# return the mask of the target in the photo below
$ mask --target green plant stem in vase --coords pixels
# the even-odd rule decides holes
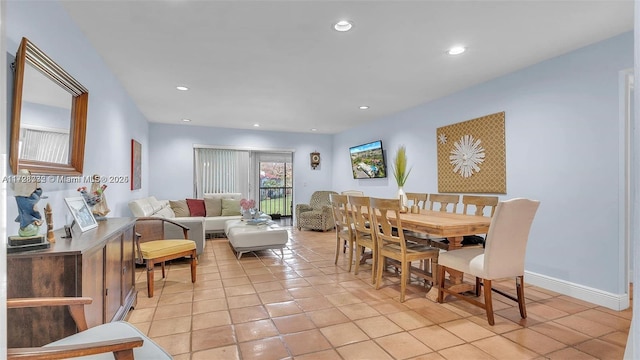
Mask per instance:
[[[398,196],[404,209],[402,210],[406,210],[408,202],[406,195],[404,192],[403,187],[406,182],[411,171],[411,169],[407,169],[407,160],[406,149],[404,145],[400,145],[398,149],[393,163],[393,174],[395,179],[398,186]]]

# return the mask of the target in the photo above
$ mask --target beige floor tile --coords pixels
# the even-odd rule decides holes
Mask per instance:
[[[626,347],[626,345],[628,337],[628,331],[624,332],[615,332],[601,337],[600,339],[605,341],[622,347]]]
[[[489,337],[495,334],[474,323],[468,320],[456,320],[454,321],[448,322],[440,324],[441,327],[452,333],[458,337],[468,342],[472,342],[480,339]]]
[[[182,317],[178,318],[174,318],[153,321],[150,329],[149,330],[149,337],[158,337],[175,334],[188,332],[191,331],[191,321],[190,317]]]
[[[166,351],[172,355],[177,355],[191,352],[191,333],[181,333],[172,335],[157,337],[152,337],[152,340],[155,342]]]
[[[258,294],[260,298],[262,303],[265,304],[281,302],[293,300],[293,298],[286,289],[281,290],[277,290],[273,291],[262,292]]]
[[[597,309],[591,309],[581,312],[574,314],[577,316],[594,321],[612,328],[619,330],[625,331],[630,328],[630,319],[623,318],[600,310],[596,308]]]
[[[290,356],[290,355],[283,341],[278,337],[274,337],[265,339],[242,343],[239,346],[242,359],[249,360],[249,359],[272,360],[284,359]]]
[[[333,348],[328,350],[321,351],[302,355],[294,357],[297,360],[342,360],[339,354]]]
[[[179,304],[160,306],[157,307],[154,317],[154,321],[157,320],[189,316],[191,315],[192,307],[192,303],[186,303],[184,304]]]
[[[589,339],[587,335],[555,322],[548,322],[533,326],[528,329],[530,329],[550,337],[554,339],[567,345],[574,345],[585,341]]]
[[[588,309],[588,307],[557,297],[553,297],[555,298],[545,299],[540,301],[540,303],[565,312],[569,314],[574,314]]]
[[[268,338],[275,336],[279,334],[278,330],[270,319],[266,319],[264,320],[260,320],[238,324],[234,325],[237,338],[239,342],[253,341],[254,340]]]
[[[193,330],[197,330],[231,324],[231,320],[229,311],[225,310],[221,310],[219,311],[215,311],[204,313],[198,315],[193,317],[193,322],[192,326]]]
[[[198,351],[212,348],[216,348],[229,345],[236,344],[236,338],[233,326],[230,325],[221,326],[192,331],[191,343],[192,351]]]
[[[295,301],[287,301],[283,302],[266,304],[265,307],[269,313],[270,317],[277,317],[296,314],[302,313],[303,311],[298,305]]]
[[[207,312],[215,311],[224,310],[228,309],[227,301],[224,297],[220,299],[213,299],[193,302],[192,306],[192,314],[195,315]]]
[[[491,336],[493,337],[486,338],[473,342],[472,344],[497,359],[511,360],[512,359],[534,359],[540,355],[528,349],[527,348],[501,336]]]
[[[304,314],[295,314],[271,319],[281,334],[286,334],[308,330],[313,329],[317,326]]]
[[[444,358],[449,359],[458,359],[462,360],[464,359],[485,360],[489,360],[496,359],[485,352],[474,346],[470,344],[464,344],[440,350],[439,352]]]
[[[284,289],[284,287],[280,282],[276,281],[272,281],[268,282],[254,283],[253,285],[255,289],[258,293],[270,291],[280,290]]]
[[[562,311],[542,303],[532,303],[527,306],[527,315],[529,316],[533,314],[537,316],[546,320],[551,320],[563,317],[569,315],[569,313]]]
[[[250,281],[249,277],[245,276],[241,277],[239,277],[224,279],[222,279],[223,287],[228,288],[228,287],[232,287],[244,285],[251,285],[251,281]]]
[[[321,333],[328,339],[332,346],[337,347],[357,342],[369,340],[369,337],[359,328],[352,322],[345,323],[324,327],[320,329]]]
[[[434,324],[426,318],[419,314],[414,311],[410,310],[411,311],[405,311],[388,314],[385,316],[388,318],[399,326],[405,330],[412,330]]]
[[[224,288],[225,292],[226,292],[226,296],[231,297],[243,295],[253,294],[257,292],[255,290],[253,286],[254,285],[240,285],[238,286],[229,286]]]
[[[227,298],[227,302],[229,309],[235,309],[252,306],[260,305],[261,303],[259,296],[256,294],[252,294],[248,295],[245,295],[230,297]]]
[[[304,311],[313,311],[330,308],[335,306],[324,297],[322,296],[320,297],[298,299],[295,300],[300,307]]]
[[[347,316],[350,320],[354,320],[376,316],[381,314],[374,308],[364,303],[355,303],[357,304],[345,305],[336,307]]]
[[[331,345],[318,329],[309,330],[292,334],[284,335],[282,337],[287,347],[293,356],[316,352],[323,350],[331,349]]]
[[[521,329],[504,334],[503,335],[504,337],[518,344],[520,344],[542,355],[546,354],[565,348],[567,345],[550,337],[531,329]]]
[[[303,287],[299,288],[292,288],[288,289],[289,292],[294,299],[298,299],[311,298],[322,296],[323,294],[313,287]]]
[[[152,321],[156,308],[144,308],[142,309],[136,309],[136,311],[130,311],[127,317],[127,321],[134,324],[148,322]]]
[[[402,332],[375,339],[375,342],[392,355],[394,359],[404,359],[411,358],[428,353],[432,352],[432,349],[425,345],[409,333],[405,332]]]
[[[578,350],[574,348],[569,348],[570,347],[546,355],[546,358],[550,360],[594,360],[598,358],[596,358],[588,354]]]
[[[375,338],[383,336],[388,335],[402,331],[402,329],[390,320],[384,316],[378,316],[376,317],[368,318],[355,321],[358,326],[371,338]]]
[[[374,342],[370,340],[370,341],[361,342],[344,346],[337,349],[337,350],[343,359],[355,359],[380,360],[393,359],[389,354],[382,349],[379,345]]]
[[[233,345],[212,349],[201,351],[197,351],[192,354],[191,360],[208,360],[215,359],[236,360],[240,359],[238,347],[234,345]]]
[[[465,341],[438,325],[421,328],[408,332],[432,349],[439,350],[463,344],[465,343]]]
[[[252,306],[250,307],[246,307],[235,309],[231,309],[230,311],[232,322],[235,324],[241,323],[263,319],[269,318],[268,312],[266,310],[263,306]]]
[[[315,311],[307,312],[307,314],[317,327],[323,327],[341,323],[348,322],[349,320],[343,313],[336,308],[329,308]]]
[[[568,327],[592,337],[598,337],[615,331],[615,329],[604,325],[596,321],[588,319],[581,317],[577,314],[554,320],[554,322],[561,324]]]
[[[576,349],[600,359],[622,359],[625,351],[625,347],[614,344],[608,343],[599,339],[591,339],[591,340],[575,345]]]

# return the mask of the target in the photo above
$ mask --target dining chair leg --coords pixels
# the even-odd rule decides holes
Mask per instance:
[[[485,279],[483,279],[484,294],[485,308],[489,325],[494,325],[494,319],[492,299],[491,280]]]
[[[517,276],[516,279],[516,286],[518,302],[520,312],[521,316],[523,319],[527,317],[526,309],[525,304],[524,287],[524,283],[523,276]]]
[[[349,253],[349,257],[348,255],[349,263],[348,272],[351,272],[353,261],[353,255],[354,251],[353,250],[354,242],[350,240],[348,249]]]
[[[481,282],[479,277],[475,277],[475,295],[476,297],[480,296],[481,292]]]
[[[197,264],[196,258],[197,260],[196,250],[192,250],[194,251],[191,254],[190,264],[191,266],[191,279],[192,283],[195,283],[196,281],[196,262]]]
[[[338,265],[337,264],[339,256],[339,253],[341,245],[341,240],[337,235],[336,244],[335,259],[334,264]]]
[[[407,283],[410,279],[410,275],[409,271],[411,263],[407,261],[405,261],[400,265],[402,266],[401,271],[401,287],[400,302],[404,302],[405,300],[405,295],[407,284]]]
[[[361,260],[363,256],[362,255],[363,247],[360,245],[356,245],[355,247],[356,257],[354,273],[356,276],[359,272],[359,265]]]
[[[162,278],[164,279],[166,275],[165,274],[165,264],[164,260],[161,264],[162,274]]]
[[[147,278],[148,298],[152,298],[154,294],[154,265],[153,260],[148,259],[147,261],[146,259]]]
[[[384,257],[381,253],[378,256],[378,266],[376,270],[376,284],[375,288],[378,289],[380,288],[382,281],[382,273],[384,270],[384,266],[381,266],[381,264],[384,264]]]
[[[372,254],[371,261],[372,261],[371,270],[372,274],[371,279],[371,283],[374,284],[375,284],[375,278],[377,274],[378,264],[377,255],[372,250]]]
[[[443,291],[445,284],[445,273],[446,267],[441,265],[438,265],[437,270],[438,274],[437,279],[438,277],[438,295],[437,299],[438,303],[443,303],[444,297],[444,289]]]

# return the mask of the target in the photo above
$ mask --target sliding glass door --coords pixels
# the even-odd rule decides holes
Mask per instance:
[[[259,153],[259,209],[275,218],[284,217],[291,217],[292,213],[293,187],[293,174],[291,154],[287,154]]]

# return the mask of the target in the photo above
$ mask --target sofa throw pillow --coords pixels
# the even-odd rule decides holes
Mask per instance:
[[[169,201],[170,206],[173,211],[174,212],[176,217],[189,217],[190,215],[190,211],[188,206],[186,200],[178,200],[176,201]]]
[[[206,213],[208,217],[220,216],[222,211],[222,203],[220,198],[208,198],[206,197],[204,198]]]
[[[190,215],[190,216],[194,217],[195,216],[206,216],[206,212],[204,200],[202,199],[191,199],[187,198],[186,201],[189,209]]]
[[[222,210],[221,215],[224,216],[228,216],[241,215],[240,208],[240,200],[230,199],[222,199]]]

